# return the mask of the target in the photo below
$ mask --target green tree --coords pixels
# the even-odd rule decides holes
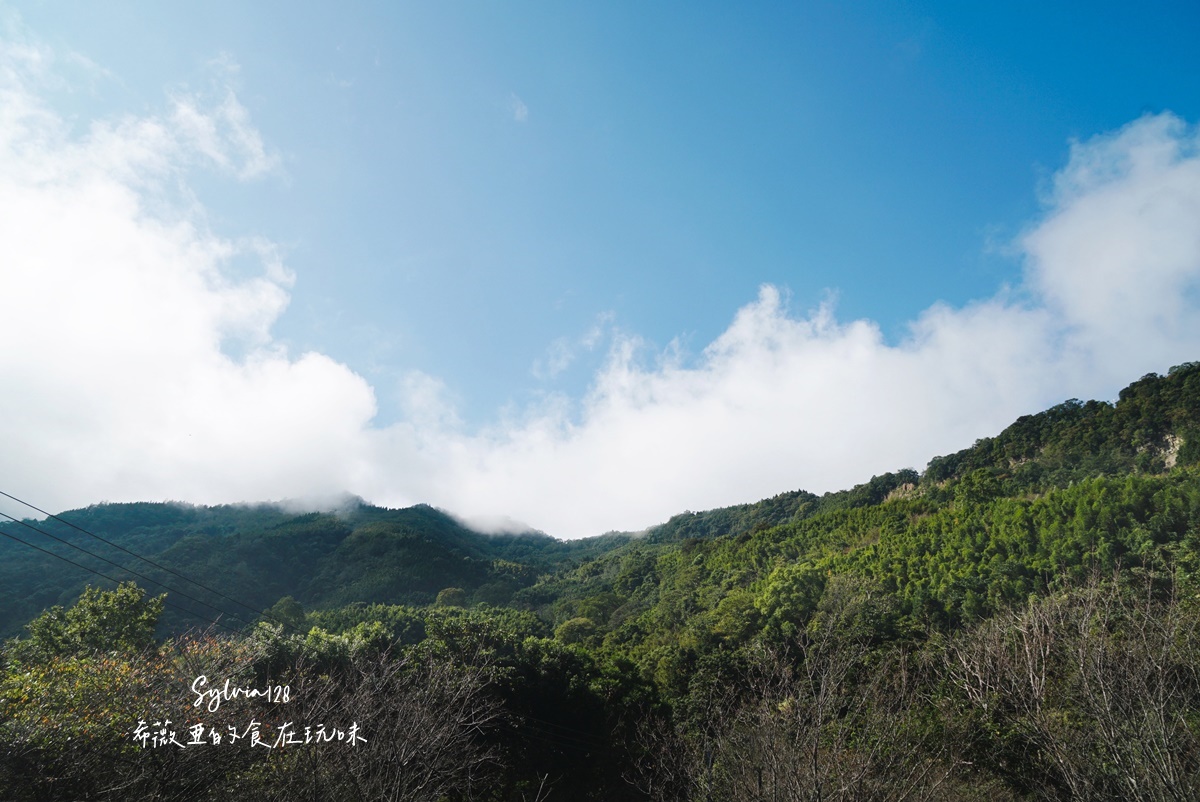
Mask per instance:
[[[465,607],[467,603],[467,597],[466,593],[462,588],[456,587],[446,587],[437,594],[436,601],[436,605],[440,607]]]
[[[766,620],[767,627],[774,635],[791,638],[804,629],[815,611],[824,591],[826,575],[809,562],[781,566],[771,573],[764,591],[755,604]]]
[[[152,647],[155,642],[155,629],[166,598],[165,594],[146,599],[146,591],[132,582],[125,582],[113,591],[106,591],[90,586],[85,589],[74,606],[66,610],[56,605],[28,624],[29,638],[17,644],[17,653],[32,656],[50,656],[83,655],[112,651],[134,653]]]
[[[264,619],[271,622],[281,623],[289,631],[302,633],[307,632],[309,628],[306,614],[302,605],[291,596],[287,594],[264,612]]]
[[[596,633],[596,626],[590,618],[584,617],[575,617],[561,624],[555,631],[555,638],[559,641],[566,644],[586,644],[592,641]]]

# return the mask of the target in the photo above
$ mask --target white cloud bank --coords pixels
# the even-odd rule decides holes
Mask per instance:
[[[265,242],[227,240],[206,229],[185,191],[188,170],[206,166],[245,180],[275,169],[275,162],[232,92],[215,103],[178,96],[164,115],[99,123],[75,136],[32,90],[45,53],[8,49],[0,65],[0,461],[1,489],[55,510],[106,500],[182,499],[202,503],[326,496],[345,490],[382,504],[432,503],[468,517],[515,518],[562,537],[649,526],[679,511],[750,501],[789,489],[832,490],[966,446],[1024,414],[1071,396],[1106,397],[1141,374],[1200,356],[1200,164],[1197,130],[1168,114],[1141,118],[1117,132],[1074,145],[1045,202],[1044,214],[1017,243],[1027,264],[1023,286],[962,308],[934,305],[913,322],[904,341],[889,345],[871,321],[840,321],[831,306],[793,315],[779,290],[768,285],[695,360],[651,353],[633,337],[617,336],[588,396],[576,403],[561,399],[477,433],[464,430],[438,378],[413,374],[405,421],[382,429],[372,424],[376,409],[372,387],[346,367],[318,353],[290,354],[271,339],[271,326],[287,305],[291,277]],[[263,263],[257,278],[232,278],[230,259],[249,253]]]

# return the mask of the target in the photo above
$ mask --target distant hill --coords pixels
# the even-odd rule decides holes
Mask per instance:
[[[753,503],[677,516],[639,535],[620,533],[564,542],[543,534],[485,535],[465,527],[447,514],[425,505],[396,510],[355,503],[338,513],[295,514],[275,505],[102,504],[62,513],[60,518],[159,564],[154,567],[53,519],[31,524],[125,568],[118,568],[15,523],[0,524],[2,531],[119,580],[134,579],[153,593],[162,592],[147,576],[210,605],[173,593],[162,621],[170,632],[202,624],[221,613],[223,622],[239,628],[286,595],[313,611],[354,604],[429,605],[447,588],[457,604],[511,605],[538,611],[552,622],[584,616],[611,634],[658,604],[685,559],[725,578],[721,587],[709,587],[712,576],[691,576],[709,596],[670,615],[710,611],[738,593],[762,615],[776,567],[801,564],[868,576],[901,594],[909,614],[960,616],[962,606],[997,605],[1035,586],[1052,561],[1078,561],[1068,545],[1004,546],[1008,525],[987,515],[1038,515],[1038,499],[1057,492],[1058,504],[1095,504],[1090,494],[1101,493],[1118,517],[1125,513],[1116,496],[1151,492],[1184,493],[1194,474],[1183,469],[1200,462],[1200,363],[1186,363],[1161,376],[1149,374],[1122,390],[1116,403],[1070,400],[1036,415],[1023,416],[1003,431],[956,453],[934,458],[922,474],[910,468],[878,476],[852,489],[820,495],[798,490]],[[97,575],[6,539],[0,539],[0,634],[11,635],[51,604],[69,604]],[[1125,477],[1152,478],[1170,471],[1174,477],[1114,490],[1103,484]],[[974,524],[965,525],[962,511],[968,499],[988,504]],[[1132,549],[1114,529],[1106,560]],[[950,528],[938,536],[925,531],[934,524]],[[943,552],[963,537],[957,557]],[[1155,537],[1170,542],[1176,535],[1164,530]],[[188,585],[171,570],[205,586]]]
[[[799,490],[752,503],[677,515],[648,531],[565,542],[540,534],[484,536],[428,505],[393,510],[352,503],[337,513],[296,514],[276,506],[198,507],[175,504],[103,504],[60,516],[160,564],[133,569],[173,586],[159,635],[202,624],[215,615],[183,592],[225,611],[224,623],[240,628],[266,610],[285,627],[257,627],[237,637],[185,639],[156,644],[164,660],[116,652],[130,631],[130,609],[94,591],[72,610],[43,616],[25,639],[0,643],[0,783],[23,793],[37,759],[48,789],[66,775],[82,790],[99,775],[126,789],[125,766],[140,758],[155,783],[171,764],[192,796],[196,765],[129,748],[129,679],[147,672],[174,699],[187,661],[258,654],[246,677],[302,676],[319,699],[328,687],[371,723],[368,758],[327,765],[328,776],[408,776],[411,755],[437,751],[409,746],[458,716],[463,737],[451,763],[486,745],[499,800],[542,798],[545,787],[568,799],[761,798],[800,798],[804,789],[843,787],[865,798],[1002,799],[1121,799],[1144,787],[1143,799],[1195,798],[1200,781],[1200,432],[1200,364],[1185,364],[1131,383],[1115,403],[1067,401],[915,470],[886,473],[847,490],[819,495]],[[11,635],[49,604],[69,604],[94,574],[6,540],[0,543],[0,625]],[[232,789],[281,776],[264,770],[268,750],[247,750],[260,763],[214,763],[215,751],[195,752]],[[35,526],[129,568],[131,556],[53,519]],[[0,528],[123,580],[130,575],[23,527]],[[104,720],[119,760],[92,758],[95,744],[74,737]],[[456,688],[471,675],[481,682],[470,705]],[[135,614],[157,604],[126,587]],[[283,762],[309,779],[309,760]],[[171,570],[204,584],[188,588]],[[308,755],[346,756],[331,748]]]
[[[1072,399],[1038,414],[1021,417],[996,437],[980,439],[970,448],[931,461],[924,475],[925,481],[938,482],[961,477],[974,470],[983,468],[1002,472],[1021,487],[1060,487],[1076,480],[1097,475],[1116,475],[1132,472],[1159,472],[1175,466],[1200,462],[1200,363],[1191,362],[1172,367],[1165,377],[1150,373],[1122,390],[1116,404]]]
[[[132,579],[155,594],[164,590],[147,578],[177,590],[163,616],[164,628],[174,632],[218,617],[234,628],[257,619],[259,612],[289,594],[310,609],[360,602],[422,605],[432,603],[443,588],[461,588],[464,602],[506,603],[517,589],[533,584],[539,577],[628,541],[628,536],[616,535],[566,542],[537,533],[488,535],[470,530],[445,513],[425,505],[395,510],[355,504],[338,513],[294,514],[274,505],[234,505],[210,507],[171,503],[99,504],[62,513],[55,519],[0,524],[0,531],[87,567],[80,568],[6,538],[0,539],[0,635],[16,635],[24,624],[52,604],[70,604],[87,584],[108,584],[93,571],[121,580]],[[115,547],[75,529],[68,523],[106,539]],[[154,562],[140,561],[122,549]],[[199,583],[190,585],[175,573]]]
[[[594,636],[623,651],[655,653],[653,644],[674,641],[711,645],[714,637],[742,639],[775,626],[791,630],[814,615],[838,583],[862,583],[884,594],[892,625],[919,629],[932,622],[960,622],[1001,609],[1057,582],[1077,580],[1090,571],[1106,571],[1158,561],[1200,570],[1200,363],[1173,367],[1166,376],[1146,375],[1122,391],[1116,403],[1068,401],[1036,415],[1024,416],[1000,433],[953,454],[934,458],[923,473],[905,469],[877,476],[851,489],[819,495],[797,490],[754,503],[677,515],[623,546],[517,592],[515,599],[557,624],[582,616],[597,626]]]
[[[1041,413],[1023,416],[995,437],[984,438],[957,453],[933,458],[921,475],[911,468],[877,476],[851,489],[817,495],[800,489],[760,501],[702,512],[683,512],[646,532],[652,543],[740,534],[800,520],[821,512],[874,505],[906,486],[950,481],[980,468],[1001,472],[1015,489],[1065,487],[1073,481],[1097,475],[1112,476],[1135,471],[1159,472],[1175,466],[1200,463],[1200,363],[1191,362],[1172,367],[1165,377],[1150,373],[1122,390],[1116,403],[1071,399]]]

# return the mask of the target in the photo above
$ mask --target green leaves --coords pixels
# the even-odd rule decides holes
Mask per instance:
[[[165,594],[147,600],[144,590],[129,581],[111,592],[92,587],[86,588],[76,604],[68,610],[56,605],[26,626],[30,637],[16,646],[18,655],[64,656],[70,655],[81,656],[106,652],[136,653],[150,648],[155,644],[154,632],[166,598]]]
[[[768,580],[766,588],[756,605],[766,619],[769,631],[783,638],[791,638],[803,631],[816,610],[825,586],[825,575],[811,563],[802,563],[782,566],[774,571]]]

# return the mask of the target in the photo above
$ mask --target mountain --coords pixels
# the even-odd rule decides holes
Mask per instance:
[[[1038,414],[1023,416],[994,438],[983,438],[970,447],[953,454],[933,458],[922,475],[910,469],[884,474],[849,490],[825,493],[822,497],[799,489],[754,503],[695,513],[683,513],[648,531],[649,540],[661,542],[739,534],[800,520],[821,512],[877,504],[907,485],[938,483],[958,479],[976,469],[986,469],[1004,476],[1012,489],[1063,487],[1077,480],[1100,475],[1110,476],[1133,472],[1151,473],[1200,462],[1200,363],[1191,362],[1172,367],[1165,377],[1150,373],[1122,390],[1116,403],[1071,399]]]
[[[727,579],[723,588],[705,587],[709,599],[677,611],[682,617],[723,605],[772,604],[762,597],[777,568],[807,564],[814,570],[847,572],[881,582],[905,600],[905,613],[955,617],[982,604],[993,608],[1037,585],[1036,576],[1051,570],[1051,560],[1078,562],[1064,552],[1068,540],[1015,552],[1003,545],[1008,537],[1033,538],[987,516],[1040,516],[1050,497],[1061,506],[1140,493],[1184,493],[1193,475],[1183,469],[1200,462],[1200,363],[1186,363],[1161,376],[1149,374],[1122,390],[1116,403],[1070,400],[1036,415],[1023,416],[1000,433],[953,454],[933,458],[921,475],[910,468],[878,476],[851,489],[819,495],[799,490],[749,504],[678,515],[640,535],[621,533],[565,542],[539,533],[487,535],[466,528],[449,515],[426,505],[391,511],[357,502],[336,513],[296,514],[276,505],[101,504],[62,513],[57,519],[0,524],[0,531],[85,566],[77,567],[4,537],[0,542],[0,633],[10,636],[49,605],[70,603],[99,572],[115,580],[133,579],[152,591],[160,590],[150,579],[177,589],[162,620],[171,632],[215,618],[239,628],[286,595],[311,610],[361,603],[428,605],[448,588],[458,604],[514,605],[537,611],[555,623],[582,616],[600,627],[598,636],[612,635],[611,624],[635,620],[667,592],[683,558]],[[963,530],[962,514],[968,499],[984,505],[984,533]],[[981,557],[975,561],[945,555],[947,542]],[[1133,545],[1115,541],[1106,545],[1114,559],[1128,554]],[[979,563],[1004,551],[1003,569]],[[933,569],[944,560],[956,566],[951,577]],[[1047,520],[1044,531],[1062,531],[1063,522]],[[1007,577],[1005,588],[996,587],[997,570]],[[936,536],[926,531],[935,524],[946,529]],[[925,564],[900,567],[900,558]]]
[[[179,572],[204,584],[184,591],[231,613],[235,598],[256,608],[222,621],[243,631],[156,641],[152,632],[160,603],[128,585],[108,594],[90,588],[73,608],[41,614],[21,639],[0,643],[0,795],[19,799],[87,797],[140,782],[159,796],[241,798],[277,795],[370,798],[414,774],[413,755],[437,754],[458,798],[615,800],[800,799],[843,788],[847,799],[1197,799],[1200,783],[1200,365],[1188,364],[1131,383],[1114,403],[1067,401],[915,471],[900,469],[836,493],[789,492],[754,503],[679,515],[645,532],[564,542],[539,534],[483,536],[428,505],[394,511],[355,503],[335,514],[295,514],[275,506],[97,505],[60,516],[111,541],[108,546],[54,518],[35,526],[129,567],[131,550],[157,562],[134,570],[183,590]],[[296,695],[286,710],[259,699],[235,711],[278,726],[345,713],[368,734],[360,752],[331,747],[295,753],[253,749],[158,752],[129,743],[133,714],[187,719],[185,687],[200,675],[235,677],[249,688],[284,677]],[[94,575],[12,542],[0,546],[0,603],[10,633],[49,603],[69,603]],[[202,623],[215,613],[173,591],[159,623],[159,635]],[[121,570],[77,553],[72,558],[121,579]],[[240,627],[267,608],[279,626]],[[34,531],[9,523],[1,531],[32,539]]]
[[[1036,593],[1098,573],[1145,565],[1200,568],[1200,473],[1200,364],[1190,363],[1173,368],[1166,376],[1148,375],[1124,389],[1116,403],[1069,401],[1038,414],[1022,417],[994,438],[985,438],[954,454],[934,458],[921,475],[910,469],[884,474],[851,489],[820,495],[796,491],[751,504],[675,516],[641,538],[517,592],[514,598],[557,626],[580,616],[592,622],[591,636],[644,662],[674,653],[680,683],[699,654],[721,642],[743,643],[761,632],[795,633],[851,585],[868,589],[889,608],[873,624],[883,637],[936,625],[954,626],[995,613]],[[689,657],[665,643],[694,644]]]
[[[565,542],[537,533],[488,535],[468,529],[447,514],[426,505],[392,510],[356,503],[336,513],[295,514],[273,504],[208,507],[174,503],[98,504],[43,520],[0,524],[0,532],[45,550],[41,552],[6,537],[0,540],[0,634],[15,635],[26,622],[53,604],[69,604],[89,582],[132,579],[153,592],[174,588],[162,620],[167,631],[178,631],[216,618],[236,628],[256,619],[262,610],[289,595],[310,609],[355,603],[432,604],[442,589],[461,588],[463,603],[506,603],[517,589],[533,584],[541,576],[625,542],[629,536],[615,535]],[[45,552],[73,561],[76,566]]]

